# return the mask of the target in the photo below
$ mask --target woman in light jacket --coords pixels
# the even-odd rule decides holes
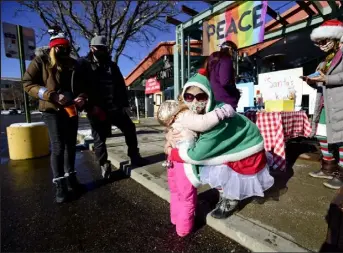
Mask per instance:
[[[324,61],[319,64],[316,71],[317,75],[304,77],[308,84],[317,89],[317,96],[315,108],[315,112],[313,117],[312,132],[318,138],[323,157],[321,163],[321,169],[315,172],[311,172],[309,175],[316,178],[330,179],[324,183],[325,186],[334,189],[339,189],[343,184],[343,64],[341,44],[343,33],[343,22],[336,20],[329,20],[313,30],[311,34],[311,38],[318,47],[327,55]]]

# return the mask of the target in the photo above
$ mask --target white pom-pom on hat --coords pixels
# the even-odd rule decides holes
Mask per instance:
[[[342,42],[343,30],[343,24],[341,21],[337,20],[330,20],[326,21],[321,25],[313,30],[310,36],[313,41],[325,39],[334,39],[341,40]]]

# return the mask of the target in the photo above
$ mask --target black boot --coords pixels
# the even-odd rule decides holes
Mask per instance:
[[[67,180],[68,190],[72,191],[76,193],[80,193],[84,191],[85,189],[83,185],[79,183],[79,182],[76,176],[76,172],[72,172],[67,174]]]
[[[131,164],[134,166],[141,167],[145,166],[149,164],[149,161],[146,159],[142,158],[140,154],[138,152],[137,154],[130,156],[131,160]]]
[[[239,201],[235,200],[231,200],[221,197],[216,207],[211,214],[212,217],[216,219],[224,219],[228,217],[235,211],[238,206]]]
[[[338,189],[340,189],[343,185],[343,168],[339,166],[339,171],[335,173],[334,172],[334,176],[331,180],[327,180],[329,181],[323,183],[326,187],[337,190]]]
[[[101,167],[101,174],[104,179],[109,179],[111,174],[112,169],[111,168],[111,163],[112,162],[108,161],[103,165]]]
[[[68,194],[67,179],[65,177],[61,177],[63,178],[54,179],[54,182],[56,186],[56,202],[58,203],[62,203],[67,201]]]

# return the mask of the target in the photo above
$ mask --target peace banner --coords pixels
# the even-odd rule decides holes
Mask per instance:
[[[203,52],[205,56],[219,50],[219,45],[228,40],[232,41],[240,48],[247,47],[264,41],[265,23],[267,5],[267,1],[246,1],[238,6],[223,13],[213,17],[205,23],[204,21],[203,32]]]

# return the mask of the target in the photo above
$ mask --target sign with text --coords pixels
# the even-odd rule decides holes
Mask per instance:
[[[171,67],[164,69],[160,70],[157,74],[157,79],[160,80],[169,79],[173,77],[174,73],[174,70],[172,65]]]
[[[150,78],[146,80],[145,89],[145,94],[153,94],[160,91],[160,83],[155,76],[154,78]]]
[[[302,101],[302,95],[309,95],[310,101],[309,108],[310,106],[309,113],[313,114],[314,107],[313,104],[315,100],[316,91],[308,85],[299,77],[303,75],[303,68],[301,67],[297,68],[285,70],[259,74],[258,79],[258,85],[262,95],[264,101],[271,100],[288,99],[292,93],[295,93],[295,106],[301,107]]]
[[[236,84],[237,88],[240,90],[241,94],[237,108],[237,111],[240,112],[244,112],[244,108],[247,107],[253,107],[254,105],[254,83],[252,82],[248,82],[250,83],[240,83]]]
[[[203,32],[204,30],[205,43],[203,43],[203,51],[208,53],[205,55],[210,55],[211,53],[219,50],[219,45],[228,40],[232,41],[240,48],[249,46],[263,42],[264,38],[266,12],[267,8],[267,1],[243,1],[245,2],[232,9],[228,9],[227,11],[212,18],[204,23]]]
[[[5,51],[5,55],[9,58],[15,58],[19,59],[18,45],[17,30],[17,29],[16,25],[3,22],[3,30]],[[34,58],[35,54],[36,43],[35,38],[35,33],[33,29],[32,28],[22,27],[23,38],[24,46],[25,60],[31,60]]]

